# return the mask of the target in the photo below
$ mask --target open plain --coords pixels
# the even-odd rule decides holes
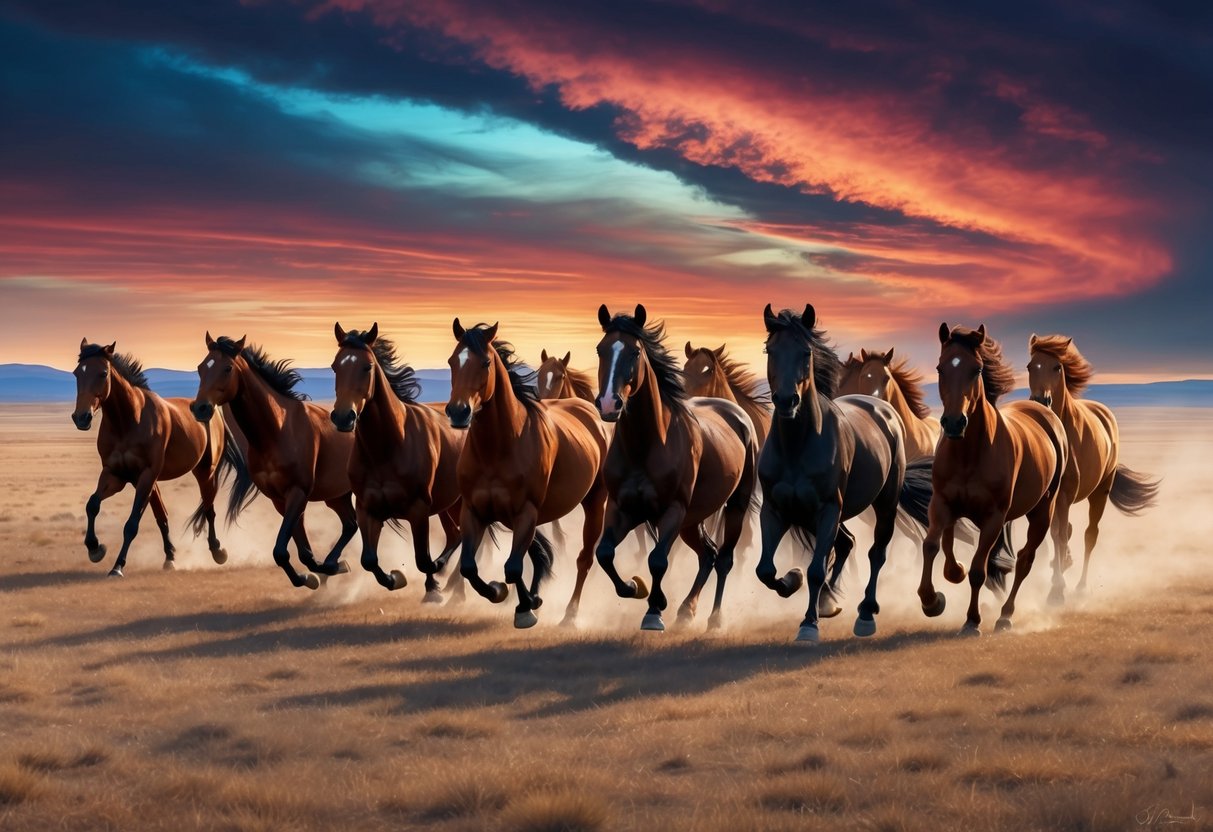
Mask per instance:
[[[852,575],[843,616],[824,623],[818,647],[792,644],[806,594],[782,601],[754,579],[755,550],[744,554],[730,581],[723,632],[706,633],[706,608],[693,627],[641,634],[642,603],[617,599],[597,566],[591,573],[577,631],[557,627],[574,571],[569,550],[561,552],[537,629],[514,631],[509,603],[494,607],[472,593],[462,605],[421,606],[422,582],[401,539],[385,536],[384,567],[404,569],[410,586],[389,594],[360,572],[357,538],[346,553],[352,569],[314,592],[291,587],[269,558],[275,517],[264,498],[221,536],[231,561],[219,567],[183,527],[198,498],[190,476],[165,486],[180,568],[165,573],[155,523],[146,516],[122,580],[85,557],[83,507],[96,479],[95,433],[78,433],[68,421],[69,406],[4,406],[0,419],[0,829],[378,830],[399,829],[621,830],[626,829],[1112,830],[1213,828],[1213,520],[1213,422],[1205,409],[1121,410],[1124,463],[1164,477],[1159,505],[1140,518],[1125,518],[1109,508],[1092,568],[1091,590],[1058,611],[1044,604],[1049,584],[1047,553],[1026,583],[1012,633],[993,636],[994,598],[986,606],[983,639],[956,639],[968,587],[942,584],[950,606],[939,619],[923,618],[913,592],[921,559],[911,542],[896,542],[882,585],[878,635],[862,642],[849,634],[860,581]],[[113,560],[131,489],[104,504],[98,530]],[[321,505],[308,510],[309,533],[322,553],[337,525]],[[691,555],[680,550],[667,587],[686,591]],[[859,575],[866,576],[866,529],[858,528]],[[1073,538],[1080,543],[1086,508],[1078,507]],[[487,572],[500,574],[500,551]]]

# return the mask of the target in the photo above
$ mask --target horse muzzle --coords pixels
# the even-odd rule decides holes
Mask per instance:
[[[208,402],[202,402],[196,401],[190,404],[190,410],[197,421],[204,423],[209,423],[214,416],[215,406]]]
[[[458,429],[467,429],[470,425],[473,414],[473,408],[466,402],[462,402],[458,403],[452,402],[445,407],[445,412],[452,427]]]
[[[1052,399],[1052,394],[1043,394],[1041,395],[1032,395],[1029,399],[1046,407],[1051,407]]]
[[[623,409],[623,402],[620,396],[616,394],[605,394],[596,398],[594,402],[602,420],[608,423],[613,423],[617,421]]]
[[[963,415],[953,417],[945,415],[940,418],[940,424],[944,437],[950,439],[960,439],[964,438],[968,420],[967,416]]]
[[[772,394],[771,398],[774,411],[779,418],[786,419],[794,419],[798,414],[801,401],[800,395],[796,393],[787,395]]]
[[[339,411],[335,410],[331,412],[330,418],[334,426],[339,432],[348,433],[354,431],[358,420],[358,414],[352,409],[345,411]]]
[[[79,431],[88,431],[91,427],[94,414],[90,411],[86,411],[82,413],[73,412],[70,417]]]

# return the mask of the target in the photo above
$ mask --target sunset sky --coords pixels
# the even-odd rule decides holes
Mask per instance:
[[[747,361],[761,360],[762,306],[814,306],[841,350],[895,345],[924,369],[935,364],[938,322],[986,324],[1020,367],[1032,331],[1070,333],[1108,381],[1213,376],[1213,4],[1110,2],[970,4],[946,3],[569,2],[180,0],[0,0],[0,305],[4,306],[0,361],[72,366],[79,338],[117,342],[152,366],[193,368],[204,353],[203,332],[247,337],[304,366],[326,366],[334,352],[332,323],[361,328],[377,320],[416,367],[442,367],[452,347],[451,319],[495,321],[526,357],[571,348],[575,365],[591,365],[599,305],[628,310],[639,300],[668,323],[674,343],[727,344]]]

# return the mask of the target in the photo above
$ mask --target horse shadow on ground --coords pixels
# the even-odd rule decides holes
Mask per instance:
[[[45,572],[28,572],[0,575],[0,592],[16,592],[43,588],[64,586],[89,582],[95,582],[105,577],[105,572],[92,571],[84,569],[65,569]]]

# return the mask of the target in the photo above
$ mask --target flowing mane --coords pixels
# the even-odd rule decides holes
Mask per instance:
[[[565,367],[565,375],[576,396],[592,402],[595,396],[594,385],[594,379],[588,371],[574,369],[570,367]]]
[[[491,327],[483,322],[465,330],[463,340],[466,345],[480,354],[487,356],[489,347],[493,348],[505,366],[510,380],[513,393],[527,410],[537,409],[539,402],[537,387],[535,383],[536,373],[523,364],[517,356],[512,344],[501,340],[488,341],[487,332]]]
[[[124,379],[133,386],[146,390],[150,389],[144,370],[140,362],[128,353],[115,353],[111,355],[107,353],[104,346],[95,344],[87,344],[79,351],[78,362],[97,356],[104,356]]]
[[[973,351],[982,364],[982,378],[986,399],[992,404],[996,404],[998,398],[1014,389],[1015,383],[1014,373],[1003,357],[1000,344],[988,335],[983,336],[979,331],[962,326],[952,327],[948,342],[956,342]]]
[[[256,345],[247,345],[241,350],[237,351],[237,342],[225,336],[220,336],[216,340],[216,348],[226,356],[233,358],[240,354],[255,372],[278,393],[298,401],[307,401],[310,397],[294,388],[303,380],[301,374],[290,366],[291,359],[272,360],[262,348]]]
[[[638,324],[635,318],[624,313],[618,313],[603,328],[604,333],[620,332],[638,340],[643,344],[655,377],[661,400],[668,406],[677,410],[684,410],[688,396],[683,384],[681,368],[664,343],[666,336],[664,323],[659,321],[645,327]]]
[[[365,333],[352,329],[346,335],[342,345],[351,347],[371,350],[385,375],[393,392],[400,401],[406,403],[416,403],[422,392],[420,383],[413,368],[399,358],[394,342],[380,334],[369,349],[364,340]]]
[[[783,309],[775,316],[767,319],[768,326],[797,334],[808,344],[813,353],[814,377],[814,385],[817,392],[829,399],[836,398],[842,366],[841,361],[827,339],[825,331],[816,327],[811,330],[804,325],[801,315],[789,309]]]
[[[1059,335],[1034,336],[1029,347],[1034,351],[1044,352],[1057,358],[1063,366],[1066,388],[1072,396],[1079,396],[1084,391],[1094,374],[1094,368],[1074,346],[1071,338]]]

